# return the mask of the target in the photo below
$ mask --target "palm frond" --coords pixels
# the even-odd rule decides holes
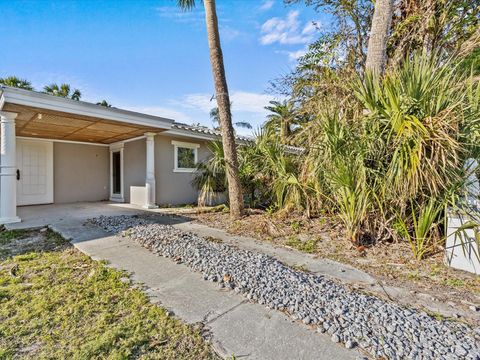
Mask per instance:
[[[177,0],[177,6],[179,7],[184,11],[188,11],[193,9],[196,5],[195,0]]]

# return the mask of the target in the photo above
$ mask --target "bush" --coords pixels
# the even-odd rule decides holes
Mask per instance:
[[[359,75],[349,86],[350,94],[341,99],[320,97],[316,106],[309,97],[307,109],[295,110],[301,113],[308,112],[309,121],[302,123],[290,143],[302,145],[305,151],[295,155],[291,154],[276,134],[265,130],[257,137],[255,142],[241,147],[239,153],[244,190],[262,199],[263,206],[279,211],[302,210],[308,216],[323,213],[334,215],[344,224],[349,239],[358,244],[374,240],[409,241],[415,258],[419,259],[431,253],[445,234],[443,226],[448,207],[466,206],[461,200],[469,176],[480,169],[463,169],[466,159],[479,157],[480,113],[480,84],[470,73],[466,73],[455,59],[445,60],[420,54],[411,57],[398,67],[390,69],[381,80],[367,73],[363,79]]]
[[[338,105],[334,103],[317,114],[317,118],[308,126],[315,127],[316,136],[309,141],[309,148],[302,163],[305,182],[315,183],[319,199],[327,199],[319,205],[340,217],[353,241],[358,242],[365,235],[377,239],[408,239],[411,243],[415,257],[421,258],[433,250],[443,231],[442,226],[445,206],[458,206],[459,189],[463,189],[469,173],[462,170],[466,159],[478,155],[479,100],[480,96],[479,85],[466,74],[458,69],[454,61],[440,62],[434,58],[418,55],[406,61],[400,68],[391,70],[380,80],[367,73],[365,79],[358,78],[352,87],[356,97],[355,101]]]

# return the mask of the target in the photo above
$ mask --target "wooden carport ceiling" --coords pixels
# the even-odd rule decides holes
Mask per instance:
[[[21,105],[6,103],[3,109],[5,111],[18,113],[16,120],[16,135],[20,136],[86,142],[108,144],[140,136],[147,132],[159,132],[165,130],[158,128],[132,124],[124,122],[108,120],[93,117],[77,115],[56,111],[42,109]]]

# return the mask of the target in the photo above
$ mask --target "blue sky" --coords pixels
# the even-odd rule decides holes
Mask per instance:
[[[216,103],[209,101],[214,91],[210,66],[203,8],[200,1],[195,11],[185,13],[176,8],[176,0],[154,1],[99,1],[0,0],[0,30],[3,35],[0,65],[0,77],[14,75],[30,80],[37,89],[52,82],[66,82],[81,90],[83,100],[95,102],[105,99],[114,106],[171,118],[188,123],[199,123],[210,126],[209,111]],[[264,121],[266,112],[262,109],[273,97],[266,92],[270,81],[289,71],[295,64],[295,60],[326,26],[325,16],[302,4],[286,5],[281,0],[243,1],[217,0],[217,9],[228,84],[233,104],[232,112],[235,121],[249,121],[255,128]],[[239,128],[240,133],[248,132]]]

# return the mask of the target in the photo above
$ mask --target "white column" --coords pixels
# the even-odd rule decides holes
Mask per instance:
[[[144,208],[152,209],[157,207],[155,203],[156,201],[155,190],[156,186],[155,179],[155,144],[154,139],[155,133],[145,133],[146,139],[146,186],[145,184],[146,192],[146,202]]]
[[[16,215],[17,194],[16,189],[17,185],[16,172],[16,144],[15,123],[16,113],[0,111],[0,127],[1,131],[0,138],[0,188],[1,192],[0,197],[0,224],[20,222],[22,220]]]

